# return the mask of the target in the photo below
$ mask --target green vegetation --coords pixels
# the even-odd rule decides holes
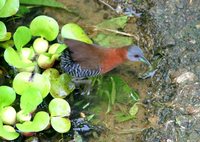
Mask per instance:
[[[71,121],[69,118],[71,112],[71,108],[66,99],[75,89],[75,85],[72,81],[72,77],[67,74],[61,74],[58,70],[53,67],[55,63],[59,58],[61,54],[68,46],[55,42],[59,34],[64,38],[69,38],[79,40],[87,43],[92,44],[93,42],[79,25],[72,23],[68,23],[61,28],[61,33],[59,31],[59,26],[56,20],[51,17],[42,15],[36,17],[31,21],[30,26],[19,26],[13,34],[7,32],[7,26],[0,20],[0,46],[4,51],[3,57],[8,64],[16,69],[16,73],[11,81],[13,85],[7,86],[0,86],[0,137],[6,140],[14,140],[21,134],[33,133],[42,131],[48,129],[50,126],[59,133],[67,133],[71,128]],[[98,85],[96,94],[105,99],[108,105],[106,113],[110,112],[115,103],[123,103],[128,100],[127,104],[132,105],[128,114],[124,112],[119,112],[116,116],[117,121],[124,121],[135,118],[138,111],[137,103],[135,104],[139,99],[138,94],[125,83],[120,77],[115,76],[113,77],[97,79],[94,81]],[[36,1],[39,2],[24,0],[0,0],[0,17],[3,18],[11,16],[17,13],[18,9],[21,9],[19,3],[24,4],[52,6],[67,9],[55,1]],[[116,42],[114,41],[122,41],[118,45],[123,45],[124,43],[131,44],[133,40],[114,34],[98,34],[93,40],[104,45],[109,46]],[[114,30],[118,28],[123,28],[128,19],[127,15],[122,17],[109,20],[97,25],[97,30],[104,30],[106,26]],[[50,110],[42,111],[37,108],[49,95],[51,95],[51,101],[47,104],[49,109]],[[94,113],[87,118],[90,120],[94,117]],[[120,97],[121,94],[125,95],[128,97]],[[16,97],[19,98],[20,102],[16,99]]]

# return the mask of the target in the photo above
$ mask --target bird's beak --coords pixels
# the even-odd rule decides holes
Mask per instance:
[[[143,56],[139,58],[140,61],[150,66],[151,66],[150,62]]]

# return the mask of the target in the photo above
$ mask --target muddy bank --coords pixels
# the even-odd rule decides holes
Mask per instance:
[[[186,0],[180,0],[176,1],[170,0],[166,1],[163,0],[159,1],[153,1],[154,5],[149,11],[150,15],[153,17],[156,27],[153,31],[154,33],[154,50],[159,51],[164,55],[159,65],[159,70],[153,80],[154,84],[148,93],[147,98],[144,102],[148,111],[148,120],[151,126],[143,132],[142,141],[155,142],[165,141],[172,142],[183,142],[188,141],[195,142],[199,141],[200,135],[200,84],[199,80],[200,76],[200,30],[199,26],[200,22],[199,20],[200,14],[200,1]]]

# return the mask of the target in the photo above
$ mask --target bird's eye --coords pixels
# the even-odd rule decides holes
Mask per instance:
[[[136,58],[138,58],[140,56],[136,54],[136,55],[133,56]]]

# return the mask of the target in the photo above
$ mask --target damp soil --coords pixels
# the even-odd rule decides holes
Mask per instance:
[[[120,66],[107,74],[108,76],[117,75],[121,76],[131,87],[138,91],[140,97],[139,104],[139,111],[135,119],[124,122],[116,122],[114,116],[119,108],[118,104],[114,105],[111,112],[106,114],[107,105],[104,103],[98,107],[102,109],[97,115],[99,120],[97,124],[104,128],[100,133],[87,136],[87,141],[92,142],[186,142],[198,142],[200,138],[200,82],[199,84],[200,75],[200,1],[196,0],[146,0],[142,1],[138,0],[109,0],[105,2],[114,8],[112,9],[98,0],[58,0],[66,5],[69,11],[59,9],[45,8],[43,14],[54,17],[58,22],[60,26],[70,22],[74,22],[82,26],[91,38],[95,35],[89,27],[96,25],[104,20],[119,16],[122,14],[127,14],[127,8],[130,15],[133,10],[136,14],[131,17],[124,31],[125,32],[137,35],[138,39],[133,38],[135,44],[139,45],[144,51],[145,55],[150,61],[154,65],[154,69],[157,69],[156,74],[151,78],[143,79],[139,79],[138,76],[148,70],[146,66],[140,63],[132,63],[128,62]],[[44,141],[68,141],[63,139],[61,135],[56,135],[49,140],[41,140]],[[119,107],[128,108],[125,104]],[[1,75],[2,68],[0,69],[0,79]],[[36,15],[41,13],[33,13]]]
[[[200,13],[200,1],[186,0],[179,0],[175,1],[171,0],[163,0],[159,1],[152,1],[155,5],[149,10],[149,14],[154,18],[154,22],[157,29],[153,29],[154,33],[154,50],[160,50],[164,56],[163,57],[159,65],[159,69],[156,76],[153,78],[154,84],[150,90],[144,102],[148,111],[148,119],[152,125],[151,127],[143,131],[142,141],[155,142],[165,141],[176,142],[183,142],[187,141],[194,142],[198,142],[200,137],[199,133],[200,127],[199,123],[200,119],[199,103],[200,101],[199,82],[200,48],[200,43],[199,39],[200,35],[199,21]]]

